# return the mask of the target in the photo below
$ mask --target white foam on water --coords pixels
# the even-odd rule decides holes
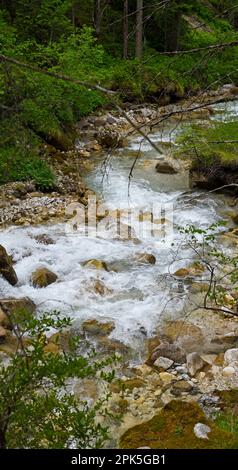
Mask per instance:
[[[127,157],[128,148],[116,154],[111,160],[111,166],[107,177],[102,182],[101,161],[87,177],[88,185],[102,195],[106,206],[110,208],[131,209],[150,211],[153,204],[173,204],[174,232],[170,232],[165,240],[157,240],[148,229],[138,245],[133,242],[99,238],[90,238],[77,234],[67,235],[64,223],[53,226],[29,227],[25,228],[15,227],[0,231],[0,242],[14,258],[16,271],[19,281],[16,287],[10,286],[4,279],[0,278],[0,297],[16,297],[29,296],[36,304],[39,311],[59,310],[82,321],[88,318],[96,318],[103,321],[110,319],[115,322],[116,328],[111,335],[128,344],[141,340],[142,329],[151,335],[164,312],[175,312],[183,307],[184,296],[179,293],[177,282],[168,277],[163,280],[161,274],[167,274],[173,258],[171,248],[176,249],[182,238],[176,226],[190,224],[197,224],[207,226],[219,219],[219,209],[224,205],[216,194],[203,196],[201,192],[189,192],[185,182],[181,181],[181,188],[175,191],[172,185],[174,179],[166,180],[165,175],[156,174],[153,166],[140,166],[135,170],[128,198],[128,173],[132,160]],[[30,280],[33,270],[43,266],[57,273],[58,281],[42,289],[33,287]],[[84,262],[93,258],[102,260],[108,263],[120,261],[124,268],[118,271],[98,271],[82,265]],[[100,279],[113,292],[102,296],[92,291],[88,286],[92,278]],[[132,259],[136,253],[154,253],[157,261],[155,265],[140,265]],[[37,242],[33,236],[44,233],[52,237],[55,243],[51,245],[44,245]],[[132,216],[131,226],[136,230],[137,226]],[[165,190],[162,184],[163,181],[169,181]],[[139,139],[135,139],[132,145],[138,146]],[[154,152],[153,159],[157,158]],[[184,252],[185,257],[190,255]],[[154,139],[159,139],[157,134]]]

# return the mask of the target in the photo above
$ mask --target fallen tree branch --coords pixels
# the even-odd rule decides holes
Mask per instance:
[[[90,89],[99,91],[105,94],[109,94],[113,95],[117,93],[116,92],[100,86],[101,85],[97,85],[86,82],[61,74],[49,71],[45,69],[41,69],[35,66],[27,64],[12,58],[6,56],[1,54],[0,57],[0,62],[7,62],[12,64],[32,71],[38,73],[52,77],[58,79],[76,84],[87,88]]]
[[[183,55],[188,54],[195,53],[207,50],[213,50],[222,49],[224,48],[238,46],[238,40],[235,40],[228,43],[224,43],[207,46],[204,47],[185,50],[169,51],[162,52],[158,52],[158,55]]]
[[[238,140],[218,140],[216,141],[207,141],[208,143],[215,144],[229,144],[238,143]]]

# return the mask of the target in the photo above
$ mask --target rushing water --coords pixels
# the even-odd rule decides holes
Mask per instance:
[[[189,191],[189,175],[185,172],[181,175],[162,175],[155,172],[155,165],[160,157],[147,142],[141,142],[141,137],[134,137],[126,148],[116,152],[107,159],[106,165],[102,165],[102,156],[94,159],[91,170],[84,173],[87,183],[96,192],[109,208],[132,209],[131,225],[136,231],[138,227],[133,218],[134,209],[150,212],[153,203],[169,209],[169,213],[164,216],[174,222],[174,231],[170,230],[158,238],[149,230],[144,233],[138,244],[131,241],[114,240],[109,238],[83,236],[79,234],[68,235],[64,225],[19,228],[13,227],[0,232],[0,242],[16,260],[15,269],[19,279],[18,287],[12,287],[5,280],[0,279],[0,297],[16,297],[29,296],[38,306],[39,311],[57,309],[83,321],[87,318],[96,318],[103,321],[113,319],[117,327],[112,335],[126,343],[139,340],[144,333],[151,334],[158,323],[162,315],[173,315],[183,307],[184,293],[180,283],[167,275],[169,267],[173,271],[187,263],[186,258],[170,266],[173,260],[173,254],[182,239],[177,227],[193,223],[202,226],[207,226],[220,218],[224,209],[224,197],[199,191]],[[58,281],[44,289],[34,288],[30,282],[31,273],[37,268],[44,266],[58,274]],[[166,130],[158,131],[152,136],[153,140],[163,147],[164,143],[174,142],[175,134],[181,130],[172,126]],[[113,263],[117,270],[105,271],[94,270],[83,266],[83,262],[93,258],[100,259],[108,263]],[[103,297],[88,288],[91,278],[101,279],[111,291]],[[156,265],[139,264],[133,259],[136,253],[152,253],[156,258]],[[54,239],[55,245],[38,244],[33,235],[46,233]],[[128,175],[139,147],[142,152],[133,172],[133,177],[128,189]],[[237,113],[238,105],[233,102],[228,107],[227,114],[231,120]],[[225,105],[219,105],[214,118],[220,119]],[[173,215],[170,209],[173,204]]]

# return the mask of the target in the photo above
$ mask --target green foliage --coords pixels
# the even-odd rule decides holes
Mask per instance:
[[[210,54],[201,53],[175,57],[161,56],[157,52],[176,48],[185,49],[201,47],[237,38],[237,33],[233,27],[234,21],[230,22],[230,16],[225,14],[224,18],[217,16],[235,3],[231,0],[220,2],[213,2],[213,8],[208,3],[197,0],[172,1],[162,9],[155,0],[148,0],[146,7],[147,15],[144,26],[145,50],[143,62],[134,60],[135,40],[134,35],[136,0],[129,1],[129,49],[131,59],[126,61],[122,59],[123,2],[102,2],[103,10],[100,36],[96,38],[92,22],[94,4],[93,0],[23,0],[11,1],[2,0],[0,11],[0,52],[24,62],[94,84],[95,83],[117,90],[119,99],[129,101],[156,100],[167,91],[175,97],[188,93],[192,93],[205,87],[214,87],[227,81],[227,76],[238,84],[238,55],[235,47]],[[28,165],[22,178],[38,173],[29,163],[34,155],[38,156],[38,148],[40,143],[45,141],[65,151],[69,145],[72,128],[76,122],[107,102],[107,98],[101,93],[24,69],[0,63],[0,93],[1,125],[3,132],[0,152],[3,156],[7,153],[19,154],[19,142],[24,142],[24,152],[20,151]],[[2,166],[6,165],[6,156],[3,161]],[[7,180],[1,177],[1,181]]]
[[[194,125],[187,128],[184,132],[176,141],[180,144],[180,148],[178,152],[179,155],[184,155],[193,159],[195,165],[204,165],[208,166],[216,163],[221,163],[224,165],[237,164],[238,159],[237,156],[237,149],[238,121],[231,122],[214,122],[209,124],[209,127],[204,125]]]
[[[37,187],[42,190],[51,189],[54,185],[54,176],[47,163],[34,153],[20,151],[15,148],[17,147],[8,147],[0,150],[0,184],[10,181],[25,181],[30,180],[34,181]]]
[[[238,417],[230,413],[219,413],[215,420],[216,425],[221,429],[225,431],[231,432],[233,434],[238,437]]]
[[[11,318],[13,333],[18,341],[19,348],[7,365],[0,364],[0,448],[65,448],[73,445],[79,448],[99,448],[107,438],[107,429],[96,421],[96,417],[103,413],[107,399],[106,395],[91,406],[86,402],[82,402],[71,393],[71,387],[72,379],[82,379],[100,374],[105,379],[114,377],[103,370],[112,363],[111,357],[102,361],[98,361],[93,353],[84,358],[78,352],[79,341],[76,337],[69,341],[67,351],[57,353],[46,352],[47,334],[55,328],[62,335],[65,328],[70,326],[69,319],[60,317],[57,313],[43,315],[40,319],[25,317],[23,321],[18,318]]]
[[[180,230],[184,237],[184,243],[183,248],[189,248],[194,261],[193,265],[197,264],[200,268],[200,272],[206,273],[203,277],[206,286],[206,292],[203,300],[200,306],[198,304],[196,308],[202,308],[232,314],[237,316],[237,303],[236,299],[237,293],[238,269],[238,256],[228,252],[220,247],[218,243],[218,238],[224,231],[225,221],[219,221],[206,228],[199,228],[194,225],[188,225]]]

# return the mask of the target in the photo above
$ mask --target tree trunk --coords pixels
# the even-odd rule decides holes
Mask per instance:
[[[101,0],[95,0],[94,5],[94,24],[97,37],[98,36],[100,35],[101,31]]]
[[[123,55],[125,60],[126,59],[128,58],[128,35],[129,31],[128,24],[128,0],[124,0],[124,17],[123,34],[124,51]]]
[[[143,0],[137,0],[137,4],[136,21],[136,58],[141,59],[143,51]]]

